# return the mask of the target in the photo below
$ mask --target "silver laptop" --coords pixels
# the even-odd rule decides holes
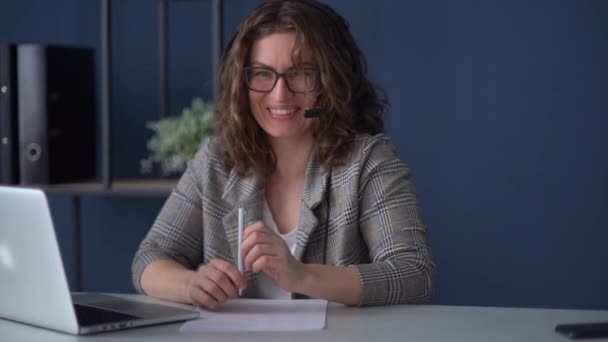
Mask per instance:
[[[196,311],[179,308],[170,304],[165,305],[148,303],[107,295],[89,293],[71,294],[68,285],[46,197],[42,190],[0,186],[0,318],[21,322],[73,334],[84,334],[193,319],[200,316]]]

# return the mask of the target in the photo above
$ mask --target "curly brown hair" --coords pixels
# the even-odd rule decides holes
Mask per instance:
[[[230,168],[234,167],[240,176],[253,172],[263,179],[274,171],[276,159],[267,139],[266,134],[254,119],[248,100],[248,91],[244,77],[244,69],[247,65],[253,43],[268,34],[282,32],[294,32],[296,36],[292,57],[295,66],[301,61],[301,52],[304,45],[311,48],[314,61],[320,73],[318,89],[317,108],[321,109],[320,117],[314,126],[315,147],[313,152],[318,161],[327,169],[337,164],[346,154],[353,138],[360,133],[378,134],[384,131],[383,114],[388,103],[384,92],[368,80],[366,60],[350,32],[348,22],[329,6],[313,0],[270,0],[259,5],[240,23],[224,54],[220,74],[220,84],[221,90],[217,105],[219,131],[225,150],[223,162]]]

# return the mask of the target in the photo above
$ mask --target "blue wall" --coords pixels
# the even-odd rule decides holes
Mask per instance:
[[[391,99],[387,130],[397,144],[401,156],[413,170],[438,267],[435,304],[597,308],[608,309],[608,247],[608,152],[608,135],[602,134],[608,125],[608,1],[567,0],[443,0],[365,1],[333,0],[329,2],[349,19],[352,29],[368,58],[372,78],[386,88]],[[114,1],[112,117],[113,171],[118,178],[138,178],[139,160],[146,155],[145,141],[149,135],[143,124],[158,117],[156,2],[147,0]],[[83,240],[84,286],[86,290],[132,292],[129,275],[130,258],[163,203],[163,199],[83,197]],[[0,41],[26,41],[99,47],[99,6],[97,0],[0,0]],[[171,73],[170,109],[175,114],[195,96],[211,97],[209,45],[208,0],[179,1],[170,4]],[[70,254],[70,198],[65,196],[52,196],[51,205],[66,257]],[[239,20],[257,1],[225,0],[225,34],[228,38]]]

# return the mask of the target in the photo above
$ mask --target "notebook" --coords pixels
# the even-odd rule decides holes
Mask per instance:
[[[199,314],[195,309],[185,309],[169,304],[146,303],[110,295],[94,293],[70,293],[46,196],[42,190],[0,186],[0,293],[2,297],[0,301],[0,318],[6,319],[73,334],[87,334],[198,318]]]

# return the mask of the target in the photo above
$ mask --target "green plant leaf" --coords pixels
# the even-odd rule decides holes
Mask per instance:
[[[183,172],[185,169],[189,160],[193,158],[204,140],[214,132],[214,115],[213,106],[206,103],[200,98],[196,98],[192,100],[191,106],[183,109],[180,116],[170,116],[157,121],[148,122],[144,125],[155,133],[147,141],[146,145],[150,153],[148,157],[140,161],[140,171],[143,173],[150,173],[153,169],[153,164],[159,164],[162,175],[169,175]]]

